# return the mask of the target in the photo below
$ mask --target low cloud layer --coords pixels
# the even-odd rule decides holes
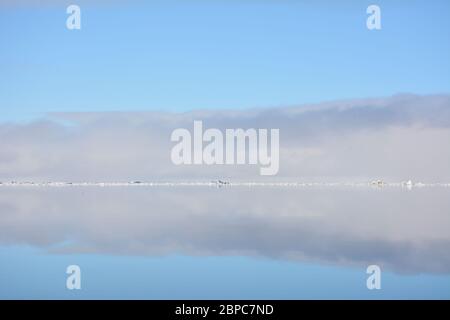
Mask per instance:
[[[358,180],[379,178],[389,180],[420,180],[426,182],[450,182],[450,100],[448,95],[434,96],[398,95],[390,98],[342,101],[295,107],[240,110],[197,111],[182,113],[92,113],[52,114],[49,118],[27,124],[0,124],[0,180],[22,180],[107,181],[201,179],[219,178],[232,179]],[[192,130],[194,120],[202,120],[205,128],[244,128],[280,128],[280,169],[277,177],[259,177],[259,167],[246,165],[236,166],[215,165],[205,166],[176,166],[171,162],[170,153],[174,144],[170,140],[171,132],[178,127]]]

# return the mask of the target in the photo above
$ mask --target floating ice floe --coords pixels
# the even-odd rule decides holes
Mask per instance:
[[[365,187],[369,186],[382,187],[398,187],[410,189],[418,187],[450,187],[450,183],[428,183],[414,182],[411,180],[400,182],[385,182],[382,180],[374,180],[370,182],[283,182],[258,182],[254,181],[238,182],[232,182],[219,179],[208,182],[203,181],[167,182],[156,181],[154,182],[147,182],[138,180],[129,182],[60,182],[56,181],[52,182],[13,181],[5,182],[0,182],[0,187],[215,187],[219,188],[227,186],[228,187],[289,187],[293,188],[316,187]]]
[[[386,185],[384,181],[380,180],[373,180],[371,183],[372,186],[375,186],[382,187]]]

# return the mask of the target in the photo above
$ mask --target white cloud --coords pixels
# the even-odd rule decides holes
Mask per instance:
[[[397,180],[413,179],[428,182],[450,181],[450,147],[450,96],[425,96],[403,95],[382,99],[352,100],[315,105],[272,109],[255,109],[247,111],[195,111],[181,114],[163,113],[89,113],[55,114],[49,119],[24,125],[0,124],[0,180],[11,179],[24,180],[115,181],[173,179],[207,179],[220,177],[234,179],[261,179],[258,166],[174,166],[170,160],[170,151],[173,145],[170,141],[171,130],[181,127],[192,129],[193,120],[202,120],[205,127],[226,128],[280,128],[280,170],[277,179],[325,179],[338,180],[379,178]],[[72,122],[74,126],[66,126],[67,121]]]

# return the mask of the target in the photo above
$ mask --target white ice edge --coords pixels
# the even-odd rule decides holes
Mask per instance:
[[[250,181],[244,182],[233,182],[218,180],[207,182],[198,181],[178,182],[143,182],[139,181],[127,182],[43,182],[19,182],[15,181],[7,182],[0,182],[0,187],[400,187],[409,189],[415,187],[450,187],[450,183],[432,183],[412,182],[411,180],[404,182],[385,182],[378,180],[367,182],[279,182],[254,182]]]

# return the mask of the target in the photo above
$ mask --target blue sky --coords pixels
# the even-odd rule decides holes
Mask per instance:
[[[151,1],[144,2],[117,2],[113,5],[81,3],[82,29],[78,31],[66,30],[66,5],[53,3],[42,6],[12,5],[0,7],[0,97],[1,119],[19,119],[50,111],[168,110],[183,111],[199,108],[242,108],[289,105],[345,98],[384,96],[404,92],[420,94],[448,93],[450,81],[450,26],[448,1],[377,1],[382,11],[382,31],[366,30],[366,7],[374,1],[344,1],[340,4],[323,1],[309,4],[305,1],[197,1],[174,2]]]

